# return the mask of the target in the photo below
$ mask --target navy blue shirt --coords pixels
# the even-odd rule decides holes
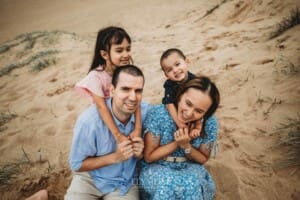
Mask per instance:
[[[179,88],[179,86],[183,83],[181,83],[174,81],[170,80],[166,80],[164,84],[165,91],[165,95],[162,100],[162,103],[165,104],[174,104],[175,102],[176,94]],[[188,77],[187,81],[188,81],[196,77],[195,75],[189,72],[188,73]]]

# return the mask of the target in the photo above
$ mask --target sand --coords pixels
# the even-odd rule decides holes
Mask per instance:
[[[96,34],[99,29],[108,25],[115,25],[124,27],[132,37],[132,52],[135,64],[145,72],[146,82],[143,99],[154,104],[160,103],[163,95],[163,83],[165,79],[159,65],[160,54],[167,48],[176,47],[182,49],[191,61],[190,71],[196,74],[205,74],[215,81],[221,92],[221,105],[216,114],[220,124],[219,139],[219,152],[216,158],[209,161],[206,165],[212,175],[217,187],[216,200],[261,199],[300,199],[300,173],[299,166],[284,166],[279,162],[288,158],[289,147],[277,145],[281,135],[299,127],[300,95],[300,25],[289,29],[277,37],[270,40],[270,34],[276,30],[277,24],[290,15],[291,10],[300,7],[300,0],[273,0],[183,1],[178,0],[170,1],[155,0],[148,2],[133,0],[124,1],[68,0],[40,1],[0,0],[0,92],[1,117],[0,126],[0,173],[1,183],[0,187],[1,199],[24,199],[41,189],[48,189],[49,199],[62,199],[72,177],[68,162],[73,126],[78,115],[90,104],[73,92],[73,87],[76,82],[86,75],[91,61]],[[17,67],[9,72],[3,70]]]

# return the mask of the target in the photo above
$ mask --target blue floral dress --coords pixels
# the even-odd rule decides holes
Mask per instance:
[[[212,178],[203,165],[191,161],[181,162],[169,162],[162,160],[160,160],[149,164],[144,161],[141,161],[141,169],[139,178],[139,182],[142,189],[141,195],[143,200],[209,200],[213,199],[215,191],[215,186]],[[150,112],[147,115],[144,125],[146,129],[145,134],[150,132],[154,140],[156,135],[160,137],[160,145],[164,145],[174,141],[173,133],[176,131],[176,125],[169,113],[164,105],[159,105],[152,108]],[[205,128],[207,136],[203,139],[199,137],[193,140],[191,143],[196,149],[202,144],[214,144],[217,138],[218,125],[215,117],[213,116],[206,121]],[[169,156],[184,156],[184,151],[179,148]]]

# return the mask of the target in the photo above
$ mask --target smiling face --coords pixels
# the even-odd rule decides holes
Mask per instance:
[[[176,52],[174,52],[172,53],[161,61],[161,65],[165,75],[168,79],[173,81],[180,82],[187,80],[188,76],[188,63],[186,59],[185,59],[180,55]]]
[[[121,122],[126,123],[129,119],[130,115],[134,113],[141,102],[144,83],[144,78],[141,76],[134,76],[124,72],[120,72],[118,80],[116,87],[112,86],[111,88],[112,102],[112,107],[114,114]]]
[[[197,120],[201,119],[212,104],[212,101],[209,95],[200,90],[193,88],[189,88],[181,97],[178,103],[178,109],[177,111],[178,119],[184,123],[188,123]]]
[[[120,44],[112,44],[110,51],[110,62],[115,66],[121,66],[130,64],[131,56],[131,46],[127,39],[123,39],[122,43]]]
[[[119,44],[112,43],[114,44],[112,44],[108,55],[107,51],[103,51],[102,49],[101,54],[102,56],[105,60],[106,66],[106,70],[111,73],[113,72],[116,67],[130,64],[131,59],[131,45],[127,39],[125,37],[122,42]]]

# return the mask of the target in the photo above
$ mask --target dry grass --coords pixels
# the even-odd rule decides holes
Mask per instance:
[[[208,10],[206,12],[203,16],[196,20],[194,21],[196,22],[206,17],[211,14],[223,4],[227,2],[227,0],[224,0],[218,4],[214,6]]]
[[[52,56],[60,51],[54,50],[46,50],[48,51],[44,51],[38,52],[32,56],[23,61],[16,63],[12,63],[7,65],[0,70],[0,77],[8,74],[15,69],[20,68],[21,68],[27,65],[31,65],[32,70],[37,71],[39,71],[51,65],[56,63],[56,58]]]
[[[42,38],[44,46],[51,45],[58,41],[59,37],[64,34],[70,35],[75,38],[76,34],[64,31],[56,30],[54,31],[37,31],[29,33],[26,33],[19,35],[13,39],[9,41],[7,41],[0,45],[0,53],[4,53],[4,52],[8,51],[14,47],[22,44],[25,43],[24,50],[32,49],[36,43],[37,39]]]
[[[5,42],[0,45],[0,54],[7,52],[16,57],[10,61],[6,62],[0,70],[0,77],[8,74],[14,70],[20,68],[27,66],[33,71],[40,71],[45,68],[49,66],[57,64],[57,56],[53,55],[59,53],[59,51],[55,49],[59,48],[60,43],[58,42],[66,35],[71,36],[72,39],[78,39],[77,34],[63,31],[37,31],[34,32],[22,34],[18,36],[12,40]]]
[[[279,134],[279,140],[277,144],[272,147],[275,149],[287,148],[288,150],[287,154],[283,155],[282,159],[276,161],[275,166],[279,168],[283,168],[295,166],[300,168],[300,116],[296,118],[287,118],[286,123],[282,123],[278,129],[277,128],[276,134]]]
[[[0,132],[2,132],[2,131],[7,129],[7,127],[3,126],[11,120],[17,117],[18,116],[17,114],[8,112],[9,113],[0,113]]]
[[[290,15],[289,17],[285,18],[279,23],[278,22],[276,30],[271,33],[270,38],[271,39],[278,37],[280,35],[289,29],[299,24],[300,24],[300,12],[298,8],[291,10]]]
[[[23,167],[27,165],[31,165],[32,163],[24,149],[22,147],[23,157],[20,161],[13,163],[8,163],[4,165],[0,166],[0,185],[9,185],[11,180],[12,179],[14,178],[21,172],[22,168]]]

